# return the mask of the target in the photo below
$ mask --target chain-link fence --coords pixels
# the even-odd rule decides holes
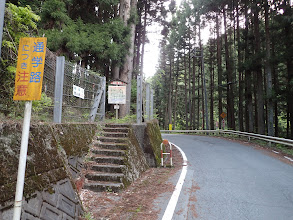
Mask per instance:
[[[96,73],[87,69],[83,68],[79,65],[66,61],[65,60],[64,67],[63,96],[62,97],[62,122],[81,122],[88,121],[95,102],[95,98],[99,92],[105,92],[104,90],[100,91],[105,80],[105,77],[101,77]],[[56,64],[57,56],[47,49],[43,81],[42,98],[40,102],[33,103],[33,116],[39,120],[53,121],[55,99],[56,95],[55,93],[56,77]],[[99,117],[96,117],[97,120],[104,118],[105,101],[102,96],[98,113]],[[73,90],[74,86],[76,86],[83,91],[84,96],[81,98],[74,95]]]

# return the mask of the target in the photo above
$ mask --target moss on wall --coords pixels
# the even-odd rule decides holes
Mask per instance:
[[[68,175],[64,161],[68,158],[63,158],[60,153],[60,149],[63,148],[66,154],[66,157],[82,155],[88,152],[89,145],[93,139],[97,126],[96,124],[32,124],[30,128],[30,132],[28,150],[26,169],[24,192],[24,196],[28,197],[36,191],[41,191],[50,188],[50,185],[68,177]],[[0,204],[2,205],[6,202],[14,198],[17,178],[17,174],[21,141],[22,126],[18,123],[0,123]]]
[[[153,120],[149,122],[147,122],[146,132],[146,136],[147,134],[155,159],[157,167],[158,166],[160,165],[160,159],[161,155],[160,150],[160,144],[162,143],[162,139],[160,129],[157,120]]]
[[[96,124],[54,124],[56,125],[52,126],[54,136],[55,136],[56,140],[60,146],[62,146],[68,156],[82,156],[86,153],[87,153],[89,149],[89,145],[92,141],[95,134],[98,128]]]
[[[162,139],[160,131],[157,120],[153,120],[143,124],[136,124],[132,125],[133,131],[141,149],[142,149],[146,158],[147,162],[150,167],[156,167],[160,165],[160,145],[162,141]]]
[[[127,179],[123,181],[125,187],[126,187],[132,182],[139,177],[140,177],[141,173],[142,173],[148,169],[149,167],[146,160],[144,153],[140,146],[138,141],[135,135],[133,128],[130,128],[129,131],[128,135],[129,139],[129,146],[127,151],[124,152],[126,152],[125,156],[124,163],[126,166],[125,174]]]

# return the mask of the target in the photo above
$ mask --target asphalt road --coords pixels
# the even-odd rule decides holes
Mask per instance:
[[[285,163],[260,151],[248,146],[222,139],[204,136],[182,135],[164,135],[162,136],[180,147],[186,154],[188,161],[188,166],[186,176],[172,220],[194,219],[220,220],[293,220],[293,166]],[[162,217],[164,209],[167,205],[169,195],[163,195],[159,202],[162,209],[160,217]],[[173,178],[175,186],[179,174]]]

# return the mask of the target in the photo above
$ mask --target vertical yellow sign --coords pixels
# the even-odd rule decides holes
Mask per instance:
[[[172,130],[172,124],[169,124],[169,130]]]
[[[34,100],[41,100],[41,94],[43,78],[45,60],[46,46],[47,42],[47,38],[21,38],[20,41],[18,53],[17,70],[16,69],[15,81],[14,100],[27,100],[25,101]]]

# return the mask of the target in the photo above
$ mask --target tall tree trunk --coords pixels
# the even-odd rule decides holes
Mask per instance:
[[[222,119],[220,115],[221,115],[223,111],[222,96],[222,73],[223,75],[222,66],[222,38],[220,34],[220,28],[219,15],[217,15],[216,18],[216,23],[217,41],[217,61],[218,79],[218,104],[219,122],[219,127],[221,130],[222,125],[221,121]]]
[[[225,58],[226,62],[227,80],[227,110],[228,128],[236,129],[235,126],[235,120],[234,111],[235,113],[234,106],[234,99],[233,86],[234,88],[233,72],[230,58],[229,49],[227,32],[228,32],[227,24],[226,11],[225,7],[223,7],[224,27],[225,31],[224,35],[225,45]]]
[[[195,96],[196,88],[195,89],[196,81],[196,59],[194,55],[193,57],[193,61],[192,78],[192,112],[193,118],[192,125],[192,129],[196,129],[196,123],[195,116],[196,118],[195,111],[196,95]]]
[[[189,128],[193,127],[192,126],[193,115],[192,112],[192,92],[190,88],[191,86],[191,41],[190,30],[188,34],[189,39],[188,54],[188,84],[189,92],[188,90],[189,94],[189,112],[190,116],[189,121]]]
[[[140,50],[142,42],[142,27],[143,29],[141,20],[140,18],[139,23],[136,27],[137,31],[136,29],[136,41],[135,39],[136,45],[136,53],[134,61],[134,71],[138,74],[140,70],[141,50]]]
[[[168,103],[168,123],[171,124],[172,124],[172,64],[173,56],[171,52],[170,54],[170,70],[168,84],[169,84],[169,88]]]
[[[175,68],[177,68],[175,80],[176,80],[175,83],[175,90],[174,105],[173,120],[173,125],[175,131],[177,116],[177,105],[178,89],[178,83],[179,71],[179,67],[180,57],[178,53],[177,63],[177,67]]]
[[[213,130],[214,128],[214,69],[213,52],[211,48],[210,50],[210,74],[211,72],[210,79],[210,129]],[[214,48],[214,45],[211,47]]]
[[[239,77],[238,75],[239,85],[239,98],[238,113],[239,125],[239,129],[240,131],[244,131],[244,124],[243,117],[244,119],[243,108],[244,110],[243,103],[243,73],[241,69],[240,71],[240,65],[242,62],[242,49],[240,45],[241,43],[240,38],[240,34],[239,13],[239,6],[237,3],[236,13],[237,11],[237,39],[238,59],[238,69]]]
[[[266,68],[267,88],[267,98],[268,122],[267,120],[268,134],[270,136],[274,136],[274,114],[273,109],[274,109],[273,105],[272,92],[272,77],[271,58],[271,41],[269,23],[269,6],[267,1],[264,1],[265,13],[265,25],[266,45]]]
[[[198,82],[197,97],[198,101],[197,102],[197,129],[201,128],[200,127],[200,100],[201,94],[200,96],[200,91],[203,91],[200,88],[202,87],[201,82],[201,75],[200,68],[201,70],[201,65],[202,64],[198,63],[198,70],[199,68],[198,75]]]
[[[259,13],[258,0],[254,0],[254,8],[253,12],[254,16],[253,15],[254,21],[254,27],[255,47],[255,53],[256,57],[255,58],[257,79],[256,77],[257,87],[257,121],[258,133],[260,134],[264,134],[265,132],[264,108],[264,98],[263,83],[262,64],[262,60],[260,56],[261,50],[260,36],[259,27]]]
[[[285,31],[284,29],[285,35],[285,39],[286,39],[285,43],[286,47],[286,55],[287,53],[286,59],[287,75],[288,79],[287,86],[287,97],[288,115],[287,122],[288,120],[287,136],[291,139],[293,139],[293,103],[292,99],[293,93],[293,64],[292,49],[293,51],[292,44],[293,43],[292,36],[292,25],[289,19],[292,15],[292,9],[290,5],[290,1],[288,0],[284,0],[284,7],[285,5],[284,15],[287,17],[286,22]]]
[[[131,23],[130,26],[130,46],[128,54],[127,54],[123,68],[120,74],[120,79],[125,82],[127,82],[126,97],[126,103],[125,105],[121,105],[119,114],[121,118],[122,117],[123,117],[130,114],[130,110],[131,90],[131,84],[133,69],[134,48],[135,34],[135,23]],[[125,25],[127,25],[127,22],[130,17],[131,10],[132,11],[136,13],[137,1],[138,0],[121,0],[121,7],[120,14],[123,19]]]
[[[274,107],[274,115],[275,135],[277,138],[279,135],[279,130],[278,109],[278,105],[277,98],[275,98],[273,103]],[[273,76],[273,85],[274,91],[277,95],[279,86],[278,81],[278,75],[276,74],[275,65],[273,62],[272,74]],[[272,57],[275,57],[275,51],[274,40],[272,43]]]
[[[189,121],[188,112],[188,87],[187,72],[187,65],[186,61],[185,48],[184,49],[184,75],[185,91],[185,127],[187,131],[188,127],[188,119]]]
[[[146,35],[147,19],[147,14],[149,9],[149,5],[148,5],[147,1],[145,1],[145,5],[144,20],[143,30],[142,35],[143,33],[142,37],[142,41],[141,58],[141,68],[140,72],[141,76],[143,76],[144,60],[145,42],[146,44]]]
[[[246,109],[245,114],[245,120],[246,130],[249,132],[253,132],[254,128],[253,113],[252,92],[252,75],[251,70],[247,67],[246,66],[245,75],[245,93],[246,101],[245,105]],[[250,42],[248,37],[249,33],[249,26],[248,7],[248,0],[245,0],[245,30],[244,34],[245,42],[245,62],[249,62],[250,58],[250,49],[249,44]]]

